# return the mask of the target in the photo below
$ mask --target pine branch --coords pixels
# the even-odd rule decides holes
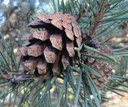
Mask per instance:
[[[110,86],[114,87],[117,87],[124,84],[125,82],[128,83],[128,79],[125,79],[112,85]]]
[[[107,29],[106,26],[109,27],[105,22],[106,25],[102,24],[107,8],[109,5],[108,0],[87,0],[87,3],[82,2],[78,0],[72,0],[65,3],[64,0],[53,0],[53,2],[56,1],[53,6],[59,11],[63,13],[69,13],[75,16],[77,13],[78,15],[76,20],[84,25],[79,24],[78,28],[73,22],[70,28],[70,23],[74,21],[75,17],[71,22],[72,17],[70,18],[67,14],[65,21],[64,18],[58,21],[58,16],[52,19],[45,20],[50,17],[41,18],[42,21],[39,21],[34,25],[41,31],[42,29],[35,25],[38,24],[38,23],[44,25],[42,22],[44,21],[47,26],[56,27],[60,29],[64,27],[63,35],[65,31],[69,31],[74,32],[76,38],[72,39],[73,35],[71,36],[72,33],[68,32],[62,39],[64,46],[63,44],[64,50],[63,48],[62,53],[68,52],[68,54],[65,54],[66,57],[59,56],[59,54],[55,54],[59,51],[52,50],[53,46],[57,49],[56,41],[54,43],[51,37],[54,36],[57,41],[59,38],[51,34],[46,37],[51,39],[47,41],[43,41],[40,45],[44,45],[44,43],[50,47],[46,49],[44,54],[44,50],[39,49],[38,47],[34,48],[34,52],[37,52],[36,48],[37,49],[45,55],[45,58],[40,56],[43,61],[38,64],[37,65],[33,63],[34,58],[30,60],[33,69],[26,69],[30,67],[28,62],[28,58],[24,56],[25,62],[29,66],[25,66],[26,70],[24,73],[19,71],[17,65],[11,62],[15,62],[9,53],[14,51],[6,51],[8,58],[2,53],[1,57],[5,57],[5,59],[9,62],[7,67],[6,60],[0,58],[2,69],[0,68],[1,72],[0,79],[1,84],[9,90],[8,92],[1,92],[5,94],[5,97],[9,95],[11,99],[14,98],[16,94],[22,93],[22,100],[18,106],[25,106],[29,105],[36,106],[46,106],[50,107],[57,106],[66,106],[70,105],[74,99],[75,106],[81,106],[91,107],[95,106],[100,107],[101,100],[101,93],[98,93],[102,90],[107,86],[106,83],[111,75],[112,70],[111,63],[117,62],[116,57],[112,57],[111,50],[107,49],[107,47],[100,47],[100,50],[88,44],[82,44],[77,48],[73,46],[70,48],[70,44],[68,42],[69,39],[73,40],[79,40],[72,43],[74,44],[82,40],[77,38],[79,32],[80,34],[79,25],[82,29],[90,31],[88,33],[84,33],[85,35],[90,37],[87,41],[91,40],[97,31],[98,33],[103,32],[107,33],[105,29]],[[81,54],[80,59],[75,57],[71,58],[70,54],[74,53],[73,48],[79,52],[83,49],[83,58]],[[53,58],[58,57],[53,66],[49,61],[51,55],[53,55]],[[44,30],[50,30],[47,32],[53,32],[58,34],[57,30],[49,28]],[[33,53],[30,49],[26,51],[31,58]],[[47,66],[49,71],[46,76],[43,71]],[[10,83],[17,81],[15,87],[10,87]],[[43,36],[39,33],[40,35],[32,41],[38,42],[34,40]],[[114,91],[112,87],[108,86],[107,88],[112,91]],[[4,80],[8,81],[9,85],[5,85]],[[71,100],[69,97],[71,94],[73,97]],[[8,67],[9,67],[13,70],[8,71]],[[54,23],[53,19],[56,21],[59,23]],[[58,63],[58,58],[62,59]],[[31,43],[28,47],[35,44]],[[110,17],[106,15],[105,19]],[[55,73],[59,70],[58,75]],[[114,28],[114,24],[110,25]],[[107,39],[101,43],[108,41]],[[47,63],[46,63],[44,59],[47,59]],[[36,77],[38,81],[32,81],[35,80]],[[14,96],[10,96],[13,92]],[[47,21],[52,21],[48,24]],[[118,80],[123,82],[124,77],[122,80]],[[62,26],[56,26],[60,24]],[[70,56],[70,59],[66,58]],[[52,71],[51,68],[55,68]],[[110,85],[114,85],[111,82]],[[7,50],[9,49],[7,45]],[[85,15],[87,11],[87,15]],[[70,19],[68,23],[68,19]],[[28,42],[32,42],[31,40]],[[109,28],[112,30],[114,29]],[[35,57],[36,55],[32,56]],[[115,82],[117,78],[114,81]],[[90,97],[93,96],[93,98]],[[109,20],[111,19],[106,19]],[[65,39],[66,36],[66,41]]]
[[[104,0],[102,4],[100,6],[99,4],[99,9],[97,13],[95,14],[94,15],[94,20],[91,25],[89,32],[89,34],[87,34],[91,37],[94,35],[97,29],[97,28],[100,24],[101,23],[105,13],[106,8],[108,5],[108,0]]]
[[[81,4],[80,5],[80,9],[78,15],[76,17],[77,22],[84,14],[85,12],[84,7],[85,9],[85,1],[83,0]]]

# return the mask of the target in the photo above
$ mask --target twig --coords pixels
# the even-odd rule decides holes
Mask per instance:
[[[76,17],[77,22],[81,17],[85,11],[84,9],[85,5],[85,1],[83,0],[81,5],[80,6],[80,10],[77,16]]]
[[[17,80],[21,80],[21,81],[26,79],[30,79],[34,77],[34,74],[4,74],[1,72],[0,80],[1,79],[10,80],[14,79]]]
[[[103,4],[100,6],[99,5],[100,10],[97,12],[98,13],[94,15],[94,20],[92,24],[91,23],[91,28],[90,28],[88,36],[89,35],[91,38],[95,33],[97,28],[100,24],[101,23],[104,16],[106,7],[108,3],[108,0],[104,0]]]
[[[116,83],[111,86],[113,87],[117,87],[121,85],[125,82],[126,82],[127,84],[128,80],[127,78],[126,80],[124,80],[120,82],[116,82]]]

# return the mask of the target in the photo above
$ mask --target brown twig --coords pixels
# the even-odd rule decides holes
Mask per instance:
[[[13,74],[15,75],[9,74],[4,74],[1,72],[0,80],[1,79],[10,80],[15,79],[16,80],[20,80],[29,79],[34,77],[34,74]]]
[[[113,84],[112,87],[117,87],[126,82],[127,83],[128,83],[128,79],[124,79],[126,80],[123,80],[120,82]]]
[[[77,13],[76,20],[78,21],[83,15],[84,12],[85,14],[84,6],[85,8],[85,1],[83,0],[81,6],[80,4],[80,9],[78,15]]]
[[[93,24],[92,22],[89,32],[89,34],[88,34],[91,38],[95,33],[97,28],[100,24],[101,23],[104,16],[106,7],[108,3],[108,0],[104,0],[104,2],[100,5],[99,6],[100,9],[98,11],[96,15],[95,13]]]

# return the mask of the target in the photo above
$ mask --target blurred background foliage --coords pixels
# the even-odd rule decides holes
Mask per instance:
[[[51,107],[71,107],[75,105],[75,107],[79,106],[94,107],[93,103],[94,103],[95,96],[90,97],[89,92],[85,93],[84,98],[81,92],[80,85],[82,81],[81,79],[81,75],[75,76],[77,77],[72,77],[72,72],[68,72],[67,77],[62,74],[63,79],[55,77],[50,79],[43,84],[38,78],[30,78],[34,75],[29,74],[30,79],[27,75],[21,75],[19,72],[19,65],[17,62],[18,47],[22,46],[24,40],[23,35],[28,33],[30,29],[28,29],[27,25],[30,21],[34,19],[36,15],[43,12],[48,13],[60,12],[65,13],[69,13],[77,17],[79,25],[86,33],[94,39],[98,40],[101,45],[106,45],[111,46],[114,57],[119,63],[113,67],[113,72],[114,74],[106,87],[103,91],[99,91],[103,102],[109,101],[108,97],[110,96],[111,92],[115,93],[118,95],[128,97],[128,36],[128,0],[108,0],[108,4],[106,9],[104,10],[103,5],[106,0],[0,0],[0,106],[3,107]],[[96,106],[100,107],[99,103],[96,99]],[[102,11],[103,9],[106,13],[102,16]],[[26,77],[23,80],[22,76]],[[90,100],[92,104],[89,104]],[[113,105],[109,107],[114,107]],[[99,19],[98,16],[101,16]],[[10,75],[4,75],[9,74]]]

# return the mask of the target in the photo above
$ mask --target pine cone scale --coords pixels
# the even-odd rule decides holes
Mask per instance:
[[[61,60],[62,62],[62,64],[65,71],[66,69],[70,64],[69,63],[69,58],[64,55],[63,55]]]
[[[41,27],[47,25],[45,23],[40,20],[36,20],[38,21],[32,21],[29,25],[28,23],[28,27],[36,28]]]
[[[28,70],[34,71],[32,70],[35,70],[37,64],[39,60],[40,59],[30,59],[26,61],[23,63],[23,64],[25,68],[26,72]]]
[[[51,22],[51,24],[58,28],[58,29],[63,30],[62,22],[61,19],[53,19]]]
[[[74,35],[72,31],[70,30],[65,29],[65,32],[67,36],[70,40],[74,41]]]
[[[72,30],[72,27],[70,23],[62,22],[64,28],[68,30]]]
[[[27,48],[27,52],[29,56],[33,56],[36,57],[40,56],[43,52],[42,48],[43,50],[43,47],[38,44],[34,44],[36,45],[32,45],[28,47]]]
[[[49,18],[47,14],[42,14],[37,17],[37,18],[44,22],[45,23],[50,23],[50,22]]]
[[[32,40],[33,38],[38,39],[43,41],[48,40],[50,35],[49,34],[47,31],[48,30],[42,30],[44,31],[33,32],[33,33],[32,37],[33,36]]]
[[[62,41],[63,43],[62,39],[62,35],[60,34],[54,34],[50,36],[50,40],[52,44],[53,47],[59,50],[62,50],[63,46],[63,45]]]
[[[41,62],[43,61],[39,61],[37,65],[38,73],[44,75],[42,74],[46,74],[47,70],[47,63],[45,61]]]
[[[75,54],[74,46],[73,42],[67,42],[66,44],[66,48],[70,57],[73,57]]]
[[[44,55],[46,62],[50,63],[54,63],[57,57],[57,54],[55,53],[55,49],[47,47],[44,49]]]

